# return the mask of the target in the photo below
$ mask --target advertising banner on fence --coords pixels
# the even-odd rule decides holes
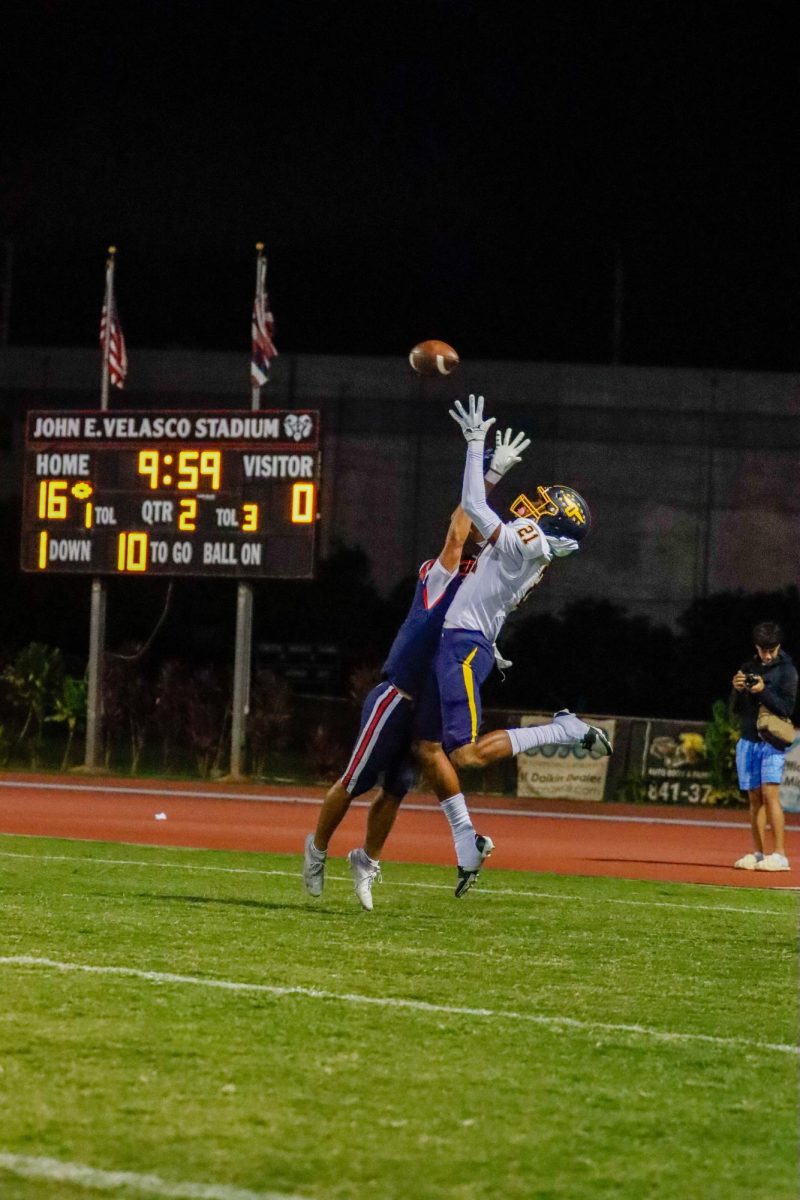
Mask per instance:
[[[790,812],[800,812],[800,737],[797,737],[786,753],[783,779],[780,788],[780,799],[783,809]]]
[[[704,762],[703,726],[685,722],[647,721],[642,770],[646,800],[658,803],[707,804],[711,789],[709,768]]]
[[[546,745],[517,756],[517,795],[522,797],[598,801],[603,799],[609,760],[607,756],[596,756],[577,745]],[[524,726],[550,723],[552,716],[523,715],[520,724]],[[615,723],[612,719],[593,722],[606,732],[613,744]]]

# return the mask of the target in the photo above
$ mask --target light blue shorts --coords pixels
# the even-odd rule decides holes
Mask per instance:
[[[760,787],[762,783],[770,783],[779,784],[782,780],[785,762],[785,752],[777,750],[765,742],[755,742],[742,738],[736,744],[736,763],[739,785],[742,790],[747,791]]]

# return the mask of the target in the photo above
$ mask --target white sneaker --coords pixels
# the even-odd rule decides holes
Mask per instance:
[[[324,876],[327,852],[318,850],[314,844],[314,837],[313,833],[306,837],[304,845],[303,882],[309,894],[314,897],[319,897],[323,891],[324,883]]]
[[[347,854],[347,859],[354,882],[354,889],[360,903],[366,911],[372,911],[373,907],[372,888],[373,881],[381,881],[380,864],[371,860],[363,849],[353,849]]]
[[[565,708],[554,714],[553,721],[561,726],[576,743],[600,756],[609,756],[614,752],[611,743],[607,735],[602,729],[588,724]]]
[[[737,860],[734,864],[734,868],[749,870],[754,870],[764,858],[763,853],[750,852]]]
[[[756,865],[755,869],[774,872],[783,871],[790,871],[790,866],[787,858],[785,855],[775,852],[766,856],[760,861]]]

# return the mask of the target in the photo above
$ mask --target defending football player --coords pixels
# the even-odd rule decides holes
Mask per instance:
[[[599,754],[611,754],[612,747],[603,730],[585,723],[568,710],[560,710],[550,724],[496,731],[477,737],[481,718],[481,687],[495,663],[494,644],[508,614],[527,597],[553,559],[574,553],[591,525],[588,504],[573,489],[560,485],[539,488],[536,502],[521,495],[512,507],[516,519],[505,524],[486,501],[482,472],[484,440],[495,418],[483,419],[483,397],[470,396],[468,411],[457,400],[450,414],[460,426],[468,444],[461,505],[486,543],[471,574],[465,580],[446,613],[435,667],[440,694],[442,739],[445,751],[455,767],[482,766],[548,743],[578,744]],[[488,852],[473,828],[461,790],[442,802],[456,842],[458,867],[457,897],[470,889]],[[423,738],[418,748],[422,764],[438,761],[439,745]]]
[[[341,778],[331,787],[322,805],[315,832],[305,839],[303,876],[307,892],[316,897],[323,891],[325,863],[330,839],[344,817],[353,799],[381,783],[381,790],[369,809],[364,847],[350,851],[348,858],[357,897],[365,909],[372,910],[372,883],[379,873],[381,851],[394,823],[400,803],[413,782],[416,771],[411,744],[417,740],[416,723],[419,714],[435,712],[437,730],[439,725],[439,698],[433,668],[445,614],[473,560],[462,563],[462,553],[472,524],[460,507],[452,515],[444,545],[437,559],[422,564],[412,604],[383,665],[381,682],[368,694],[362,709],[360,730],[351,757]],[[525,436],[507,431],[498,439],[484,480],[481,460],[481,487],[490,489],[518,461],[530,442]],[[428,784],[442,802],[459,790],[457,774],[439,746],[428,743],[425,770]],[[492,848],[491,840],[473,832],[486,857]]]

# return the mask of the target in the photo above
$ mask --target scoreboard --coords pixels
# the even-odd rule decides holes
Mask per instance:
[[[107,575],[233,576],[239,578],[309,578],[313,576],[320,466],[319,413],[306,410],[149,411],[135,410],[48,411],[27,414],[21,550],[21,569],[32,572]]]

